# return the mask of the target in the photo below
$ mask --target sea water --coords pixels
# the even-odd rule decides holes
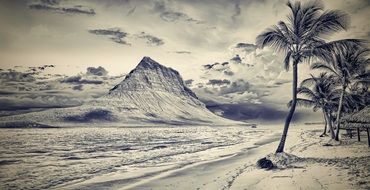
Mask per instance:
[[[252,130],[248,127],[194,127],[179,126],[175,127],[135,127],[126,128],[122,127],[102,128],[97,127],[87,128],[69,128],[35,129],[31,128],[23,129],[0,129],[0,189],[48,189],[75,181],[82,181],[97,176],[117,171],[124,166],[139,165],[143,167],[155,166],[172,162],[181,163],[181,162],[197,161],[196,159],[207,159],[207,157],[199,158],[192,157],[192,155],[212,148],[229,146],[244,142],[262,135],[264,131]]]

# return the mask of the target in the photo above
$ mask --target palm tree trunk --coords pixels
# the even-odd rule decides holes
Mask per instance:
[[[324,109],[322,110],[323,112],[324,120],[325,124],[323,132],[320,136],[321,137],[325,136],[326,134],[327,127],[328,123],[327,116]]]
[[[330,113],[327,114],[328,121],[330,132],[331,138],[334,139],[335,137],[335,135],[333,127],[332,117]]]
[[[340,125],[340,118],[342,110],[343,104],[344,95],[346,87],[343,83],[342,88],[342,90],[339,103],[338,108],[336,123],[336,129],[335,140],[338,141],[339,141],[339,137]]]
[[[329,127],[328,128],[327,132],[330,133],[331,133],[332,127],[332,120],[330,116],[331,116],[331,113],[329,112],[327,112],[327,115],[326,115]]]
[[[298,71],[298,62],[299,61],[295,60],[293,62],[293,74],[292,93],[292,104],[290,108],[289,112],[286,118],[282,136],[280,140],[280,142],[276,151],[276,153],[280,153],[284,151],[284,148],[290,123],[294,113],[296,107],[297,99],[297,89]]]

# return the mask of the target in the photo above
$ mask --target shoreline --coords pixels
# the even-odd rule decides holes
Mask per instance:
[[[365,189],[370,187],[370,163],[367,163],[370,158],[370,150],[363,141],[359,143],[354,140],[342,139],[341,143],[331,142],[328,137],[322,138],[318,137],[321,132],[321,126],[311,126],[300,125],[294,127],[290,130],[287,142],[286,151],[288,156],[293,156],[298,159],[282,167],[268,171],[256,168],[256,161],[261,158],[275,151],[280,135],[276,133],[279,129],[274,130],[273,137],[258,140],[247,146],[249,147],[240,148],[239,152],[227,154],[218,158],[202,162],[197,162],[178,167],[172,167],[152,173],[149,172],[150,175],[133,178],[135,182],[121,176],[114,176],[119,180],[111,180],[114,178],[104,177],[98,182],[100,177],[67,187],[70,189],[97,189],[101,188],[110,189],[132,189],[134,190],[159,189],[163,190],[168,189],[223,189],[221,190],[231,189],[235,190],[242,189],[345,189]],[[258,129],[272,129],[269,125]],[[328,142],[332,144],[329,146],[322,146]]]
[[[250,151],[261,147],[272,142],[276,142],[280,137],[280,135],[274,132],[261,139],[257,138],[254,138],[249,141],[229,146],[214,147],[203,151],[192,153],[193,157],[202,158],[207,155],[209,158],[202,160],[188,160],[185,164],[184,162],[174,163],[168,163],[167,165],[153,166],[130,166],[119,168],[117,172],[110,173],[88,179],[84,181],[79,181],[73,182],[56,187],[58,189],[103,189],[134,189],[141,186],[156,180],[160,180],[171,176],[183,171],[191,170],[193,168],[205,165],[211,165],[217,162],[230,162],[228,161],[247,157],[245,154],[249,153]],[[269,129],[255,129],[261,131],[267,130],[270,131]],[[175,156],[181,156],[180,154]]]

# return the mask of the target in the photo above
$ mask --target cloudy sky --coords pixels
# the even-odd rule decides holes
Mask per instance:
[[[284,19],[289,12],[284,0],[163,0],[92,0],[88,1],[70,0],[2,0],[0,4],[0,47],[1,89],[0,104],[10,109],[16,107],[31,107],[35,104],[56,107],[63,105],[75,104],[88,96],[93,98],[102,94],[113,85],[121,80],[123,75],[135,67],[143,56],[149,56],[160,63],[178,70],[194,90],[204,101],[221,103],[225,105],[244,105],[285,104],[290,97],[289,74],[282,70],[281,57],[267,49],[261,50],[254,47],[255,37],[266,28]],[[331,36],[331,40],[343,38],[370,38],[370,25],[368,21],[370,10],[370,0],[325,0],[326,9],[339,9],[347,12],[351,17],[351,25],[348,31]],[[301,79],[308,74],[307,66],[302,66]]]

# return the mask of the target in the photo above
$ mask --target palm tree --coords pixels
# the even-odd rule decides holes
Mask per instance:
[[[256,44],[262,48],[266,46],[272,47],[274,49],[285,54],[284,66],[288,70],[292,61],[293,71],[292,96],[292,104],[286,118],[283,133],[279,144],[276,153],[283,152],[290,123],[296,107],[297,101],[298,64],[306,60],[309,61],[313,54],[317,53],[321,54],[321,52],[316,50],[318,46],[323,46],[325,43],[324,38],[330,34],[347,28],[348,24],[348,15],[338,10],[325,11],[321,1],[313,1],[311,0],[304,3],[297,1],[291,2],[290,0],[287,4],[291,12],[288,16],[288,23],[281,21],[276,25],[272,26],[262,33],[256,38]]]
[[[327,73],[322,73],[317,77],[311,76],[310,78],[306,79],[301,82],[300,88],[298,88],[297,92],[306,98],[297,98],[297,106],[312,107],[315,112],[320,109],[322,110],[325,123],[323,132],[320,136],[326,135],[327,125],[329,125],[330,132],[333,139],[335,136],[331,121],[331,114],[330,112],[333,108],[335,104],[335,101],[337,94],[335,90],[336,85],[332,75],[328,75]],[[289,106],[291,105],[292,101],[290,101]]]
[[[345,93],[345,100],[343,104],[345,113],[350,113],[357,112],[361,110],[367,106],[365,105],[370,105],[367,101],[369,101],[366,99],[369,99],[369,95],[368,88],[366,87],[362,87],[355,85],[351,85],[353,86],[348,87],[348,91],[349,92]]]
[[[341,115],[343,111],[343,105],[347,88],[350,84],[357,85],[360,83],[365,84],[369,81],[369,78],[364,78],[369,76],[367,69],[370,63],[370,59],[368,57],[369,53],[369,49],[356,45],[352,45],[347,47],[341,46],[335,46],[330,50],[326,52],[330,58],[325,60],[325,62],[319,62],[315,63],[310,67],[313,69],[320,69],[329,72],[335,76],[340,83],[341,87],[340,91],[341,91],[337,112],[336,117],[336,127],[335,140],[339,141],[340,123]]]

